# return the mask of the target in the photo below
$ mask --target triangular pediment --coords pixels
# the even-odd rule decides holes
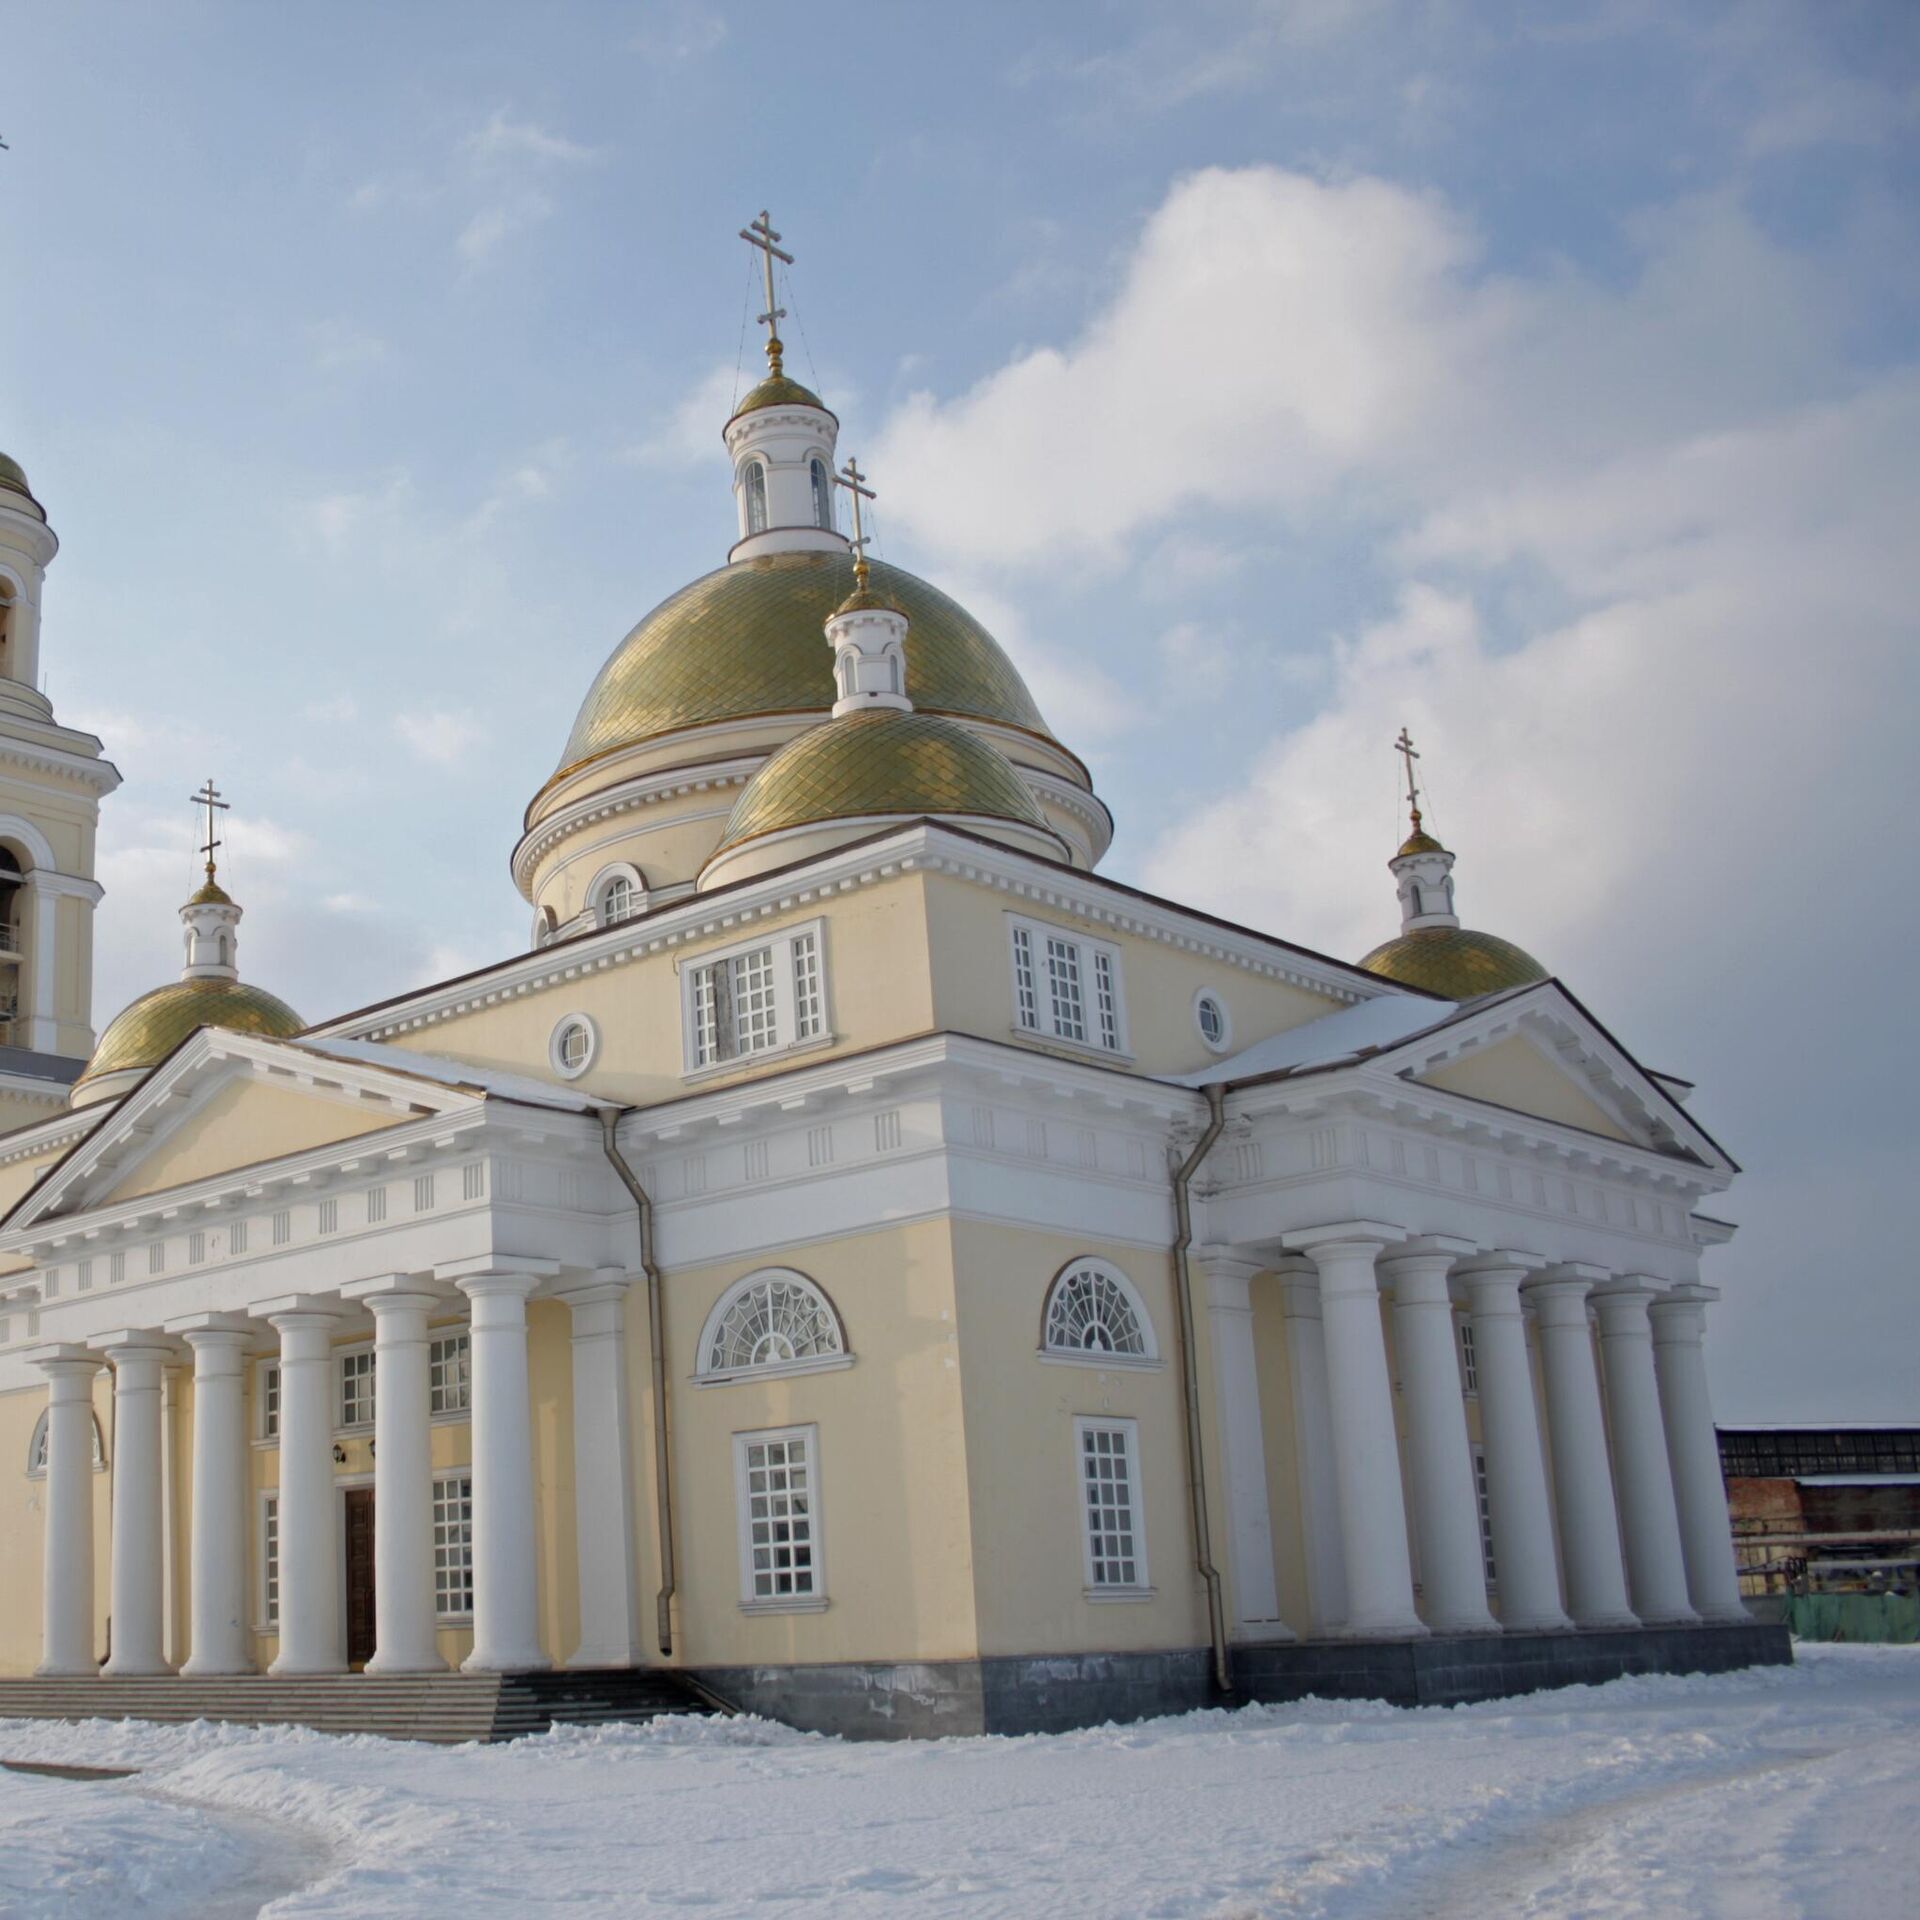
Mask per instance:
[[[1467,1053],[1416,1077],[1420,1083],[1623,1142],[1644,1145],[1598,1099],[1547,1053],[1533,1034],[1522,1032]]]

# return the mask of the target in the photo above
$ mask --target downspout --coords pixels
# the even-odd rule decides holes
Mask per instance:
[[[661,1656],[672,1658],[671,1608],[677,1587],[668,1442],[667,1380],[663,1333],[663,1283],[653,1254],[653,1203],[617,1145],[616,1128],[623,1109],[601,1108],[599,1112],[605,1155],[636,1205],[641,1267],[645,1278],[649,1334],[658,1545],[662,1581],[656,1598],[656,1633]]]
[[[1224,1128],[1224,1087],[1216,1083],[1202,1087],[1209,1111],[1208,1123],[1188,1156],[1174,1173],[1172,1185],[1177,1227],[1172,1253],[1182,1348],[1182,1386],[1197,1571],[1207,1588],[1209,1621],[1216,1684],[1223,1693],[1232,1691],[1222,1580],[1212,1554],[1206,1489],[1203,1426],[1201,1415],[1189,1250],[1192,1238],[1189,1188],[1191,1179]]]

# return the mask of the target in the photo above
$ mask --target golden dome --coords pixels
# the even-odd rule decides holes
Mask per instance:
[[[0,489],[9,490],[23,496],[31,503],[39,517],[44,519],[44,512],[31,492],[25,471],[19,463],[4,453],[0,453]]]
[[[803,385],[780,373],[773,373],[759,383],[742,399],[732,418],[754,411],[776,406],[797,405],[810,407],[831,414],[819,397]]]
[[[1398,850],[1395,859],[1421,854],[1442,853],[1447,851],[1437,840],[1417,826]]]
[[[575,722],[554,781],[586,763],[681,727],[768,714],[823,712],[832,702],[831,660],[822,625],[855,588],[852,557],[845,553],[806,551],[762,555],[725,566],[691,583],[647,615],[620,644],[593,682]],[[906,691],[918,710],[1007,723],[1050,740],[1052,736],[1024,683],[991,634],[945,593],[901,569],[873,562],[871,589],[911,621]]]
[[[90,1081],[122,1070],[150,1068],[160,1062],[193,1031],[206,1025],[240,1033],[286,1038],[304,1031],[306,1024],[292,1008],[262,989],[233,980],[203,977],[170,982],[136,999],[109,1023],[75,1088],[76,1093]]]
[[[1362,969],[1387,979],[1456,1000],[1463,1000],[1550,978],[1546,968],[1519,947],[1497,936],[1453,927],[1435,927],[1411,930],[1375,948],[1358,963]]]
[[[1042,832],[1049,831],[1031,794],[1008,758],[958,722],[930,714],[887,709],[846,715],[801,734],[774,754],[742,789],[717,852],[786,828],[866,815],[960,815],[1012,821]]]
[[[217,882],[210,871],[202,886],[188,899],[188,906],[208,904],[233,905],[231,898]]]

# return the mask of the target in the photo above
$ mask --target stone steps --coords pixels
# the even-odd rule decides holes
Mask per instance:
[[[562,1724],[600,1724],[645,1721],[663,1714],[725,1711],[723,1704],[671,1671],[604,1669],[560,1673],[278,1677],[258,1675],[182,1678],[171,1676],[0,1679],[0,1718],[121,1719],[176,1723],[200,1719],[252,1725],[295,1725],[333,1733],[359,1733],[443,1743],[506,1740]]]

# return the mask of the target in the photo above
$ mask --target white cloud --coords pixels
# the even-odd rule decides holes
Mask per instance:
[[[629,47],[657,65],[675,66],[700,58],[717,50],[728,38],[729,30],[725,19],[714,8],[689,0],[653,0],[646,24],[630,38]]]
[[[570,166],[595,164],[605,157],[602,150],[579,143],[529,121],[515,121],[502,109],[496,109],[482,128],[468,138],[467,151],[476,164],[483,167],[527,161]]]
[[[536,190],[525,190],[479,209],[468,220],[455,240],[455,248],[469,268],[480,268],[489,262],[504,243],[548,219],[554,210],[552,199]]]
[[[646,438],[627,450],[626,457],[638,464],[663,467],[716,467],[725,459],[720,431],[730,416],[746,381],[734,366],[719,363],[710,369]]]
[[[401,742],[421,760],[435,766],[451,766],[488,738],[488,727],[469,711],[427,710],[395,715],[394,730]]]
[[[333,319],[314,323],[307,330],[308,346],[316,369],[324,373],[349,371],[377,364],[388,356],[389,348],[386,341],[346,320]]]

